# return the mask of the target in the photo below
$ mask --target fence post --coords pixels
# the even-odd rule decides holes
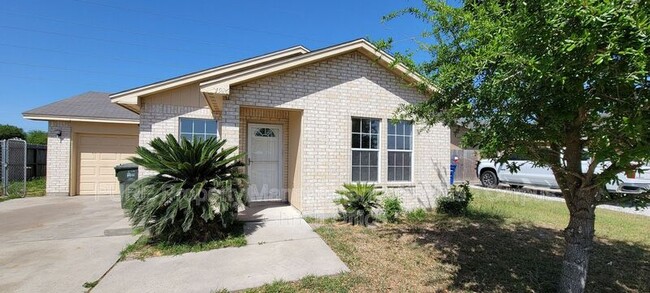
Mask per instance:
[[[8,190],[7,192],[8,184],[8,174],[7,170],[8,164],[7,160],[8,152],[7,150],[8,142],[7,140],[2,140],[0,158],[1,156],[0,169],[0,173],[1,177],[0,179],[2,182],[2,195],[8,195]]]
[[[23,197],[26,197],[26,186],[27,176],[26,178],[27,172],[27,142],[25,141],[23,141]]]

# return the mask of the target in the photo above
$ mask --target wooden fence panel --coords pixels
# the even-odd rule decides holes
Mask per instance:
[[[473,182],[478,182],[478,178],[475,171],[477,162],[480,158],[479,154],[477,150],[464,150],[451,150],[451,158],[453,161],[454,157],[458,157],[458,161],[455,173],[455,183],[461,183],[465,181]]]
[[[41,145],[27,144],[27,180],[32,179],[38,177],[42,177],[46,176],[47,147],[45,145]]]

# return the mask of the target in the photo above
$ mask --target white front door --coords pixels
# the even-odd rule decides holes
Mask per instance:
[[[249,183],[248,195],[250,201],[265,201],[284,200],[283,196],[281,180],[282,176],[281,163],[281,149],[282,127],[278,125],[254,124],[249,124],[248,129],[248,154],[249,163],[248,167]]]

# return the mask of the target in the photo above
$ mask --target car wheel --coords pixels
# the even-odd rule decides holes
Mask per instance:
[[[499,183],[498,177],[497,176],[495,172],[491,170],[486,170],[481,173],[480,180],[483,186],[486,187],[496,187]]]

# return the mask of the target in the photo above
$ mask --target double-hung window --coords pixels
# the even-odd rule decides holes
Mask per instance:
[[[379,145],[380,137],[380,119],[352,118],[352,132],[351,136],[352,156],[352,181],[361,182],[379,182],[379,155],[380,149]]]
[[[387,177],[388,181],[400,181],[409,182],[411,181],[412,171],[413,144],[412,123],[409,121],[400,121],[396,123],[389,123],[388,128],[388,143],[387,147],[388,153],[388,170]]]
[[[215,120],[206,119],[184,118],[180,118],[180,137],[191,141],[192,140],[198,139],[202,140],[218,136],[217,125],[217,121]]]

